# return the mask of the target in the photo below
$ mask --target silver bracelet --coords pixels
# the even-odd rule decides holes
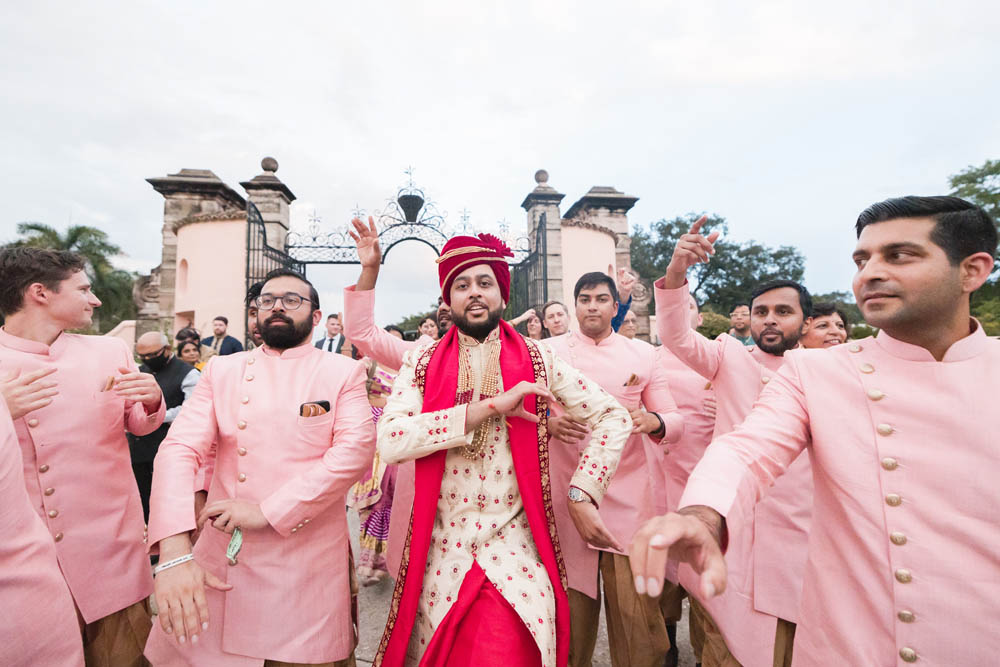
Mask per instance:
[[[165,570],[190,561],[194,559],[193,552],[185,555],[157,565],[153,568],[153,574],[154,576]]]

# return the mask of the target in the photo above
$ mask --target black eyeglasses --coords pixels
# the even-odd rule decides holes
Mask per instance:
[[[144,361],[155,358],[164,354],[166,350],[168,350],[170,346],[164,346],[164,347],[155,352],[144,354],[138,354],[137,356]]]
[[[298,309],[305,300],[312,304],[311,299],[306,299],[299,295],[293,292],[289,292],[283,295],[277,296],[269,294],[261,294],[255,301],[258,308],[262,310],[272,310],[278,301],[281,301],[285,309],[290,311]]]

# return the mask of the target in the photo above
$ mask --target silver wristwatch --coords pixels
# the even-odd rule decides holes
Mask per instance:
[[[568,492],[568,498],[572,503],[587,502],[593,502],[593,499],[587,493],[575,486],[570,486]]]

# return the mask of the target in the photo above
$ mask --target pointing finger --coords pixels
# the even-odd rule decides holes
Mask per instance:
[[[702,227],[707,220],[707,215],[703,215],[691,226],[689,233],[692,234],[699,234]]]

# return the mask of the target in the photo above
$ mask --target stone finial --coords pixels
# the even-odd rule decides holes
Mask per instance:
[[[549,173],[544,169],[540,169],[535,172],[534,178],[537,184],[542,186],[546,185],[549,179]]]
[[[266,172],[275,173],[278,169],[278,164],[277,160],[272,157],[264,157],[261,162],[262,169]]]

